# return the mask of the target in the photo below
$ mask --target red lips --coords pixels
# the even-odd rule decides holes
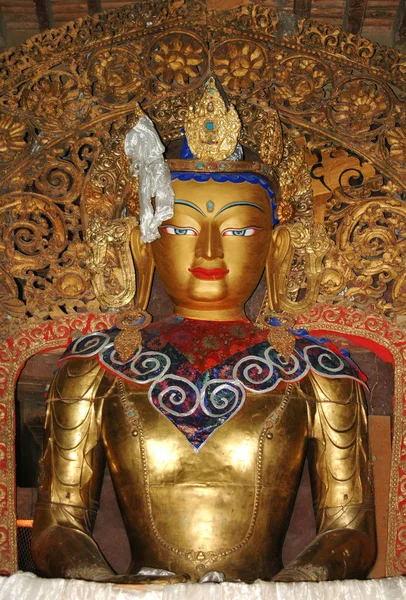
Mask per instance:
[[[209,280],[217,280],[221,279],[230,272],[229,270],[218,268],[208,269],[201,267],[196,267],[192,269],[191,268],[187,269],[196,277],[200,279]]]

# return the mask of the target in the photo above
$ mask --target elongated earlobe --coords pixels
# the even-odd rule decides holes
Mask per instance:
[[[289,274],[294,251],[288,227],[281,226],[274,230],[266,264],[266,275],[268,295],[268,301],[270,310],[276,311],[283,310],[281,303],[281,297],[286,294]]]
[[[130,240],[131,232],[134,226],[135,218],[126,218],[109,221],[102,221],[98,216],[94,216],[88,225],[86,233],[86,240],[89,250],[88,264],[93,286],[97,300],[103,308],[120,308],[130,303],[133,299],[136,291],[134,265],[130,249]],[[111,285],[112,280],[114,285]]]
[[[293,314],[299,314],[311,308],[316,301],[323,270],[323,259],[330,245],[330,241],[325,229],[322,225],[318,225],[311,233],[301,222],[278,227],[275,231],[266,266],[267,275],[268,303],[271,311],[286,311]],[[293,264],[295,250],[302,252],[305,260],[304,273],[306,285],[306,292],[303,298],[297,301],[290,298],[288,294],[289,277]]]
[[[132,230],[130,238],[130,246],[135,266],[137,282],[136,291],[134,302],[135,306],[145,310],[148,304],[151,291],[154,268],[155,267],[152,253],[151,244],[142,242],[140,228],[137,227]]]

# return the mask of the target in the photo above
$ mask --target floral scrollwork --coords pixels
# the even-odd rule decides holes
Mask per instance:
[[[261,46],[253,41],[241,40],[232,40],[221,44],[213,51],[213,60],[214,72],[218,77],[222,85],[233,94],[243,94],[249,92],[263,79],[266,70],[267,54],[266,50]]]
[[[331,74],[329,69],[321,62],[309,57],[303,56],[296,56],[287,58],[281,61],[275,69],[273,80],[274,84],[273,99],[275,103],[295,111],[304,111],[315,108],[325,97],[327,85],[331,80]]]
[[[57,157],[53,157],[45,161],[41,170],[38,176],[35,180],[35,188],[42,194],[61,204],[67,204],[76,200],[83,184],[83,176],[79,169],[71,162]]]
[[[0,216],[3,216],[0,236],[4,243],[4,253],[8,260],[10,273],[16,277],[23,276],[31,269],[39,269],[47,267],[51,261],[62,253],[67,244],[67,231],[63,213],[60,209],[44,196],[37,194],[16,192],[2,198],[2,205],[0,205]]]
[[[28,124],[18,118],[8,114],[2,113],[0,115],[0,166],[4,166],[10,164],[23,154],[24,154],[30,149],[32,140],[32,133]]]
[[[385,118],[389,117],[392,107],[392,99],[387,87],[383,84],[371,79],[363,78],[365,79],[356,78],[347,81],[338,87],[331,102],[327,112],[329,119],[333,126],[337,127],[346,132],[347,135],[353,135],[366,134],[371,132],[376,134],[378,129],[383,126]]]
[[[405,169],[406,143],[406,128],[399,126],[388,129],[382,137],[382,150],[387,161],[393,164],[396,168]]]
[[[53,275],[53,285],[59,296],[68,302],[77,299],[93,300],[94,296],[91,286],[90,279],[90,274],[86,267],[86,262],[88,258],[87,246],[81,241],[76,240],[71,242],[63,254],[60,261],[53,265],[52,273]]]
[[[183,126],[185,118],[190,106],[196,106],[201,97],[201,90],[198,88],[186,90],[184,93],[168,98],[164,98],[158,101],[152,106],[148,108],[148,113],[152,120],[156,123],[162,139],[165,143],[173,139],[179,138],[180,132]]]
[[[98,100],[100,104],[108,106],[125,104],[134,98],[142,83],[140,63],[136,55],[128,49],[119,47],[106,50],[101,50],[92,54],[88,62],[88,74],[92,87],[93,94]]]
[[[385,312],[398,312],[403,313],[406,299],[404,266],[406,262],[406,208],[402,202],[389,196],[374,196],[364,199],[362,188],[359,193],[360,197],[358,202],[345,190],[341,189],[334,192],[335,202],[341,208],[337,214],[331,213],[328,220],[335,225],[336,242],[326,257],[326,267],[320,291],[325,294],[342,294],[343,298],[355,299],[357,302],[364,303],[373,299],[378,299],[377,306]]]
[[[53,70],[29,82],[23,91],[21,101],[22,108],[31,115],[36,124],[45,130],[58,132],[64,128],[69,128],[77,121],[86,117],[90,107],[90,95],[81,78],[77,75],[63,70]]]
[[[193,81],[198,79],[201,74],[205,72],[208,64],[207,53],[201,41],[196,37],[182,33],[170,33],[155,39],[149,51],[150,59],[150,67],[154,75],[164,87],[183,88],[187,86]]]
[[[19,317],[25,313],[25,305],[19,298],[19,292],[18,287],[14,279],[7,273],[5,269],[0,268],[0,310],[5,313],[13,317]],[[0,243],[0,254],[2,250]]]

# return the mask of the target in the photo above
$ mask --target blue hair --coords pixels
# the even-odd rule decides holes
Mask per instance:
[[[274,201],[274,193],[271,189],[267,180],[261,176],[251,173],[223,172],[212,172],[208,173],[179,171],[171,171],[171,180],[189,181],[194,180],[194,181],[203,182],[210,180],[221,183],[225,182],[240,183],[246,182],[252,184],[259,184],[268,194],[272,211],[273,224],[276,225],[278,221],[275,215],[276,209],[276,205]]]

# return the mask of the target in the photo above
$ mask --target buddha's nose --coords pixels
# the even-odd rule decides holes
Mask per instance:
[[[221,234],[217,226],[211,223],[207,223],[200,232],[197,238],[195,253],[196,258],[204,258],[208,260],[212,260],[224,257]]]

